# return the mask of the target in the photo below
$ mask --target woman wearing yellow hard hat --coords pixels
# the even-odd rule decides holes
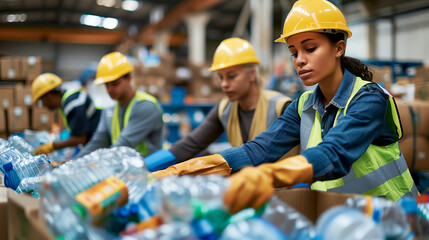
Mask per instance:
[[[266,90],[262,90],[261,81],[258,71],[258,65],[260,62],[251,44],[246,40],[239,38],[230,38],[221,42],[215,52],[212,64],[209,70],[214,71],[220,78],[222,89],[226,96],[208,115],[205,121],[197,128],[184,138],[171,146],[170,150],[161,150],[152,155],[145,158],[147,165],[150,170],[158,170],[164,168],[169,165],[187,160],[193,157],[205,149],[208,145],[216,140],[222,133],[226,132],[229,143],[233,146],[238,146],[252,139],[267,129],[268,126],[278,117],[282,114],[285,109],[293,100],[277,92]],[[181,166],[186,166],[186,173],[201,171],[203,167],[213,167],[213,162],[202,163],[199,157],[199,167],[188,168],[189,162],[183,165],[176,165],[177,173],[181,171]],[[173,174],[170,168],[166,174]],[[156,174],[161,175],[162,171]]]
[[[318,190],[382,196],[395,201],[405,197],[416,197],[418,193],[397,142],[402,136],[401,124],[394,99],[383,89],[373,81],[372,74],[365,65],[358,60],[345,56],[346,41],[352,34],[347,25],[343,14],[331,2],[324,0],[299,0],[294,4],[285,21],[283,33],[277,42],[285,42],[293,57],[293,65],[304,84],[308,86],[318,84],[315,90],[304,93],[288,107],[282,116],[274,121],[267,130],[253,140],[240,146],[226,150],[215,156],[206,156],[220,159],[228,163],[240,161],[241,165],[260,165],[256,167],[247,167],[231,177],[231,183],[225,194],[224,203],[229,206],[232,213],[247,207],[259,208],[272,196],[275,187],[287,187],[300,182],[310,183],[312,188]],[[281,156],[299,143],[301,147],[301,154],[278,161]]]

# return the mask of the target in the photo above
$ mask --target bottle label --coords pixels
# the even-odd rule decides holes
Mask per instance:
[[[106,213],[109,208],[116,206],[122,206],[127,202],[128,198],[128,192],[125,183],[121,180],[115,176],[111,176],[84,191],[76,195],[76,200],[84,206],[89,212],[93,217],[102,215],[105,211]]]

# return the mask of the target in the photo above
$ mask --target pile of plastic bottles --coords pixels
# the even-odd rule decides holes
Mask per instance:
[[[23,138],[16,136],[11,136],[8,140],[0,139],[0,171],[3,176],[3,184],[7,187],[12,189],[19,193],[30,192],[37,197],[38,195],[37,191],[35,191],[41,182],[41,178],[44,174],[53,169],[46,155],[33,156],[32,153],[34,149]]]

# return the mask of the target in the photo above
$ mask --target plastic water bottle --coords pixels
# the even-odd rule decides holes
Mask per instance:
[[[11,161],[3,164],[4,176],[4,180],[5,186],[10,188],[14,190],[19,193],[26,192],[33,190],[40,184],[40,178],[39,181],[34,181],[35,179],[28,180],[21,183],[22,180],[33,177],[42,176],[49,171],[53,169],[45,154],[26,159],[20,159],[16,161]]]
[[[351,198],[347,199],[346,204],[347,206],[355,208],[359,210],[363,213],[372,218],[381,228],[384,234],[386,239],[412,239],[414,236],[413,232],[412,232],[407,220],[407,216],[403,208],[395,202],[382,198],[377,197],[365,196],[358,196]]]
[[[325,211],[318,219],[316,225],[317,239],[324,240],[364,240],[368,239],[377,240],[381,240],[385,239],[382,229],[370,218],[357,209],[343,206],[337,206]]]
[[[406,198],[402,199],[398,202],[402,207],[405,211],[407,215],[408,222],[413,232],[416,237],[429,236],[429,222],[425,215],[419,208],[417,204],[415,199],[411,198]]]
[[[147,229],[135,235],[129,236],[125,236],[120,239],[125,240],[200,240],[194,233],[190,225],[185,222],[176,221],[174,222],[166,223],[157,228],[153,229]]]
[[[262,218],[267,220],[273,224],[284,233],[287,237],[291,239],[304,240],[309,240],[314,239],[315,235],[316,235],[314,226],[312,222],[306,217],[300,213],[290,206],[283,202],[275,196],[273,196],[267,206],[263,214],[262,213]]]
[[[0,149],[2,149],[8,147],[10,145],[8,141],[2,138],[0,138]]]
[[[219,240],[239,240],[243,239],[254,240],[282,240],[293,239],[287,237],[278,229],[271,223],[266,220],[262,218],[252,218],[232,224],[228,225],[223,232]]]
[[[35,149],[22,138],[18,136],[14,135],[13,135],[8,138],[10,145],[22,153],[27,153],[31,155],[33,154],[34,150]]]

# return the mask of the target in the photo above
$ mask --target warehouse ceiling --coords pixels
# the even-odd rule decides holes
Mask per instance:
[[[207,28],[207,40],[217,42],[232,35],[237,31],[237,21],[246,8],[246,0],[137,0],[140,6],[134,11],[127,11],[122,8],[122,0],[0,0],[0,40],[7,41],[15,40],[26,41],[48,41],[117,44],[130,37],[135,37],[149,41],[147,36],[157,31],[169,29],[172,35],[170,39],[176,39],[175,44],[181,45],[186,38],[187,29],[183,19],[186,14],[206,11],[211,15]],[[341,4],[347,18],[353,21],[364,21],[382,18],[390,18],[397,15],[429,8],[429,0],[331,0],[337,4]],[[95,27],[85,26],[81,24],[82,15],[94,15],[106,18],[114,18],[118,20],[118,26],[112,30]],[[273,0],[275,32],[281,28],[285,15],[295,1],[291,0]],[[241,36],[248,34],[250,21],[247,22],[245,31],[239,32]],[[107,1],[111,6],[105,6]]]

